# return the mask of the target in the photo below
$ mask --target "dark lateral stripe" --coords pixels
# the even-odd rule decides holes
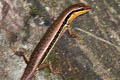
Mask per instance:
[[[72,14],[79,11],[83,11],[84,9],[82,7],[81,9],[75,10],[70,13],[69,14],[66,18],[64,22],[63,21],[63,25],[67,23],[68,19],[72,16]]]

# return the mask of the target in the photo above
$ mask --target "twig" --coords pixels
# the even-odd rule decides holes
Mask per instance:
[[[79,28],[75,28],[75,29],[87,34],[92,37],[96,39],[106,43],[110,45],[115,47],[116,48],[120,51],[120,47],[115,45],[115,44],[112,43],[108,41],[97,36],[89,32]]]

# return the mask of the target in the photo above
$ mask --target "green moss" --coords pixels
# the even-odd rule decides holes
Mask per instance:
[[[77,72],[73,72],[73,74],[77,74]]]
[[[51,73],[49,69],[47,68],[44,69],[45,73],[51,74],[49,73]]]
[[[33,16],[39,15],[39,10],[36,8],[32,8],[30,14]]]
[[[57,53],[55,52],[57,51],[53,50],[50,52],[50,55],[46,58],[45,62],[50,62],[52,66],[55,66],[56,62],[54,61],[55,59],[54,60],[55,56],[51,54],[55,54]],[[46,69],[45,67],[44,71],[49,74],[51,73],[49,69],[48,68]]]
[[[46,62],[50,61],[52,65],[53,64],[54,65],[55,64],[54,57],[56,56],[52,56],[52,54],[56,54],[56,51],[54,50],[53,49],[50,53],[50,54],[46,60],[45,59]]]
[[[56,50],[52,50],[51,53],[52,54],[56,54]]]

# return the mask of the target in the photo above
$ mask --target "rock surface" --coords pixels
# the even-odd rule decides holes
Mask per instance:
[[[59,15],[64,9],[73,4],[81,2],[90,5],[92,9],[91,10],[88,14],[81,16],[74,20],[72,24],[71,25],[73,32],[77,33],[78,34],[83,38],[81,39],[83,40],[70,38],[70,37],[67,32],[58,41],[50,55],[50,59],[54,65],[54,67],[58,69],[61,72],[57,75],[53,75],[49,73],[45,73],[45,71],[40,71],[36,72],[36,76],[34,80],[89,80],[120,80],[120,27],[120,1],[118,0],[98,0],[100,1],[94,0],[59,0],[61,1],[55,0],[4,0],[0,0],[0,80],[19,80],[23,72],[26,65],[22,57],[19,57],[15,55],[12,49],[17,48],[22,48],[26,49],[26,53],[28,53],[28,57],[36,45],[42,37],[46,30],[53,22]]]

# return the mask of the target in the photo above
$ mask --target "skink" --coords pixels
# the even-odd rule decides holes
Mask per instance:
[[[78,3],[78,4],[73,5],[64,10],[60,15],[53,23],[48,29],[43,37],[37,45],[35,49],[33,51],[31,55],[29,60],[30,60],[27,65],[23,74],[21,78],[21,80],[30,80],[34,74],[34,73],[38,67],[38,66],[42,64],[50,52],[51,50],[54,46],[57,41],[63,33],[67,30],[71,33],[69,34],[72,35],[70,29],[68,29],[71,23],[74,19],[80,15],[84,14],[88,12],[90,8],[90,6],[88,6],[82,3]]]

